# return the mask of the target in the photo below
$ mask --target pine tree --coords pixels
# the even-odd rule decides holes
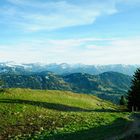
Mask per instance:
[[[2,92],[3,91],[2,86],[3,85],[1,79],[0,82],[0,92]]]
[[[3,84],[3,83],[0,79],[0,90],[2,88]]]
[[[127,100],[126,100],[125,96],[121,96],[120,103],[120,105],[126,105],[127,104]]]
[[[132,87],[131,85],[129,92],[128,90],[128,97],[127,95],[128,101],[128,109],[134,111],[132,110],[136,111],[139,110],[140,112],[140,68],[138,69],[137,69],[133,77],[132,83]]]
[[[0,93],[3,92],[7,91],[6,90],[4,87],[4,82],[0,80]]]

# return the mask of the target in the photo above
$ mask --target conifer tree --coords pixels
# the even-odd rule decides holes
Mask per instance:
[[[120,103],[120,105],[126,105],[127,104],[127,100],[126,100],[125,96],[121,96]]]
[[[127,95],[128,101],[128,109],[134,111],[138,111],[139,110],[140,112],[140,68],[138,69],[137,69],[133,77],[132,84],[129,91],[128,92],[128,97]]]

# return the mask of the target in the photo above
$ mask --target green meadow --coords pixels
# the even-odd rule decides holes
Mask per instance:
[[[45,140],[97,140],[108,139],[116,135],[119,135],[127,130],[130,124],[131,124],[130,113],[122,111],[119,106],[113,104],[107,101],[98,98],[92,95],[78,94],[66,91],[48,90],[42,90],[20,89],[8,89],[4,92],[0,92],[0,139],[10,139],[16,140],[20,139]]]

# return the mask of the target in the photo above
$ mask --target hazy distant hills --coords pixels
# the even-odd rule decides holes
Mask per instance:
[[[122,73],[128,75],[133,75],[135,70],[140,66],[138,65],[124,65],[120,64],[110,65],[87,65],[81,64],[71,65],[64,63],[62,64],[51,64],[47,66],[47,70],[50,71],[54,72],[58,74],[77,73],[86,73],[90,74],[95,75],[106,72],[111,71]]]
[[[6,62],[4,63],[0,63],[0,73],[4,72],[5,73],[11,71],[9,72],[17,73],[26,74],[26,71],[28,75],[30,71],[31,72],[35,72],[50,71],[60,75],[64,74],[81,73],[85,73],[95,75],[110,71],[112,71],[122,73],[128,75],[133,75],[135,70],[139,67],[140,67],[140,65],[123,65],[119,64],[111,65],[91,65],[77,64],[71,65],[66,63],[58,64],[48,64],[48,65],[36,63],[28,64],[16,64],[13,62]]]

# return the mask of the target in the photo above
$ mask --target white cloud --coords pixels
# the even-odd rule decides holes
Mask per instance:
[[[118,39],[109,41],[109,47],[108,45],[104,46],[99,46],[93,45],[87,46],[87,50],[81,54],[81,58],[91,58],[86,60],[85,59],[86,63],[106,64],[116,64],[120,63],[127,64],[139,64],[140,56],[139,54],[140,50],[140,38],[131,38],[127,39]]]
[[[127,64],[139,64],[140,56],[139,54],[140,50],[140,37],[136,37],[138,38],[128,38],[124,39],[120,38],[112,39],[104,39],[88,38],[78,39],[56,40],[45,40],[47,41],[42,40],[38,40],[27,42],[29,41],[25,41],[12,46],[4,46],[0,45],[0,60],[3,61],[12,61],[29,63],[32,62],[53,63],[60,63],[64,62],[71,63],[75,63],[96,64],[116,64],[120,63]],[[103,41],[104,45],[97,45],[99,44],[97,43],[102,44]]]
[[[6,6],[2,8],[0,16],[1,15],[5,15],[6,19],[2,19],[6,21],[2,22],[10,21],[11,25],[27,31],[31,31],[48,30],[52,30],[67,27],[74,26],[91,24],[95,22],[97,18],[103,15],[108,15],[113,14],[117,12],[116,5],[117,2],[112,0],[113,1],[109,0],[99,2],[96,0],[89,1],[83,0],[82,1],[78,0],[74,4],[74,2],[68,0],[50,1],[46,1],[42,2],[33,0],[35,1],[29,0],[31,1],[23,0],[8,0],[11,5]]]

